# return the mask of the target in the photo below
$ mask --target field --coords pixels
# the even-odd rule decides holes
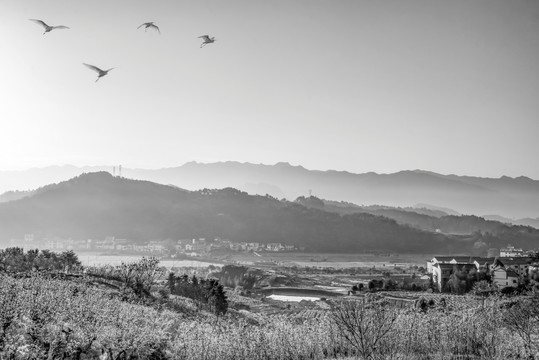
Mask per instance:
[[[322,253],[284,252],[261,252],[256,254],[252,253],[233,253],[217,258],[222,261],[243,263],[247,265],[271,265],[326,268],[334,268],[338,269],[347,268],[385,268],[390,269],[395,267],[426,266],[426,262],[435,255],[429,254],[387,254],[383,255],[367,254],[344,254]]]
[[[434,256],[430,254],[387,254],[383,255],[365,254],[304,253],[300,252],[262,252],[258,253],[246,252],[230,252],[223,255],[209,255],[203,258],[193,257],[183,257],[179,259],[172,259],[160,258],[160,264],[170,270],[174,268],[188,268],[207,267],[211,265],[218,267],[229,264],[251,266],[268,269],[294,268],[303,269],[336,269],[341,270],[350,269],[353,277],[347,276],[346,281],[340,281],[346,286],[359,280],[368,280],[372,278],[381,276],[380,271],[386,271],[395,272],[394,276],[409,276],[409,274],[398,274],[400,269],[409,269],[413,267],[426,267],[426,262]],[[110,254],[99,252],[80,252],[79,258],[84,266],[119,265],[123,262],[138,262],[144,255],[130,255]],[[327,286],[327,281],[322,282]]]

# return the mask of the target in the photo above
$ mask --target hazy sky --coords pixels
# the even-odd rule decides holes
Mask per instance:
[[[122,164],[126,167],[158,168],[180,165],[188,161],[210,162],[231,160],[267,164],[285,161],[311,169],[388,172],[410,169],[493,177],[526,175],[539,180],[539,0],[234,0],[85,0],[0,0],[0,170],[68,164],[81,165]],[[43,30],[28,18],[42,19],[50,25],[68,25],[71,30],[56,30],[42,36]],[[82,65],[83,61],[103,68],[118,67],[95,84],[96,74]],[[162,34],[136,28],[146,21],[155,21]],[[215,43],[199,49],[204,33],[217,38]]]

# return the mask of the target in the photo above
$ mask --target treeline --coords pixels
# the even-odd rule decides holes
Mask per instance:
[[[405,278],[397,280],[390,277],[387,277],[383,279],[372,279],[368,282],[366,287],[362,282],[352,286],[351,290],[355,292],[364,290],[375,291],[381,290],[388,291],[402,290],[405,291],[425,291],[432,287],[431,282],[427,282],[416,278]]]
[[[57,253],[47,250],[40,250],[36,249],[25,252],[23,248],[15,247],[0,250],[0,272],[17,273],[36,271],[70,271],[81,268],[81,263],[75,253],[71,250],[65,251],[61,253]]]
[[[485,288],[491,287],[492,282],[492,278],[491,274],[482,269],[478,270],[474,267],[471,269],[466,269],[465,265],[460,268],[456,265],[449,279],[442,290],[446,292],[450,292],[458,294],[463,294],[469,292],[475,287],[477,283],[482,282],[482,284],[478,287]]]
[[[199,303],[204,308],[216,315],[224,315],[228,309],[228,301],[223,286],[215,279],[199,279],[194,275],[190,278],[186,275],[176,276],[172,273],[170,273],[167,280],[167,284],[171,294],[180,296],[192,299]]]

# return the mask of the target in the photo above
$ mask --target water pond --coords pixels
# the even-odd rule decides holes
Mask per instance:
[[[273,294],[266,297],[273,300],[285,301],[292,302],[299,302],[303,300],[312,301],[316,301],[320,300],[320,297],[306,296],[283,295],[277,295]]]

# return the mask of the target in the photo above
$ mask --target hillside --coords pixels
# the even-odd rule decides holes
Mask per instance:
[[[222,188],[231,187],[254,194],[264,195],[268,194],[279,199],[286,198],[290,200],[312,193],[321,198],[347,201],[358,204],[382,204],[395,207],[409,207],[415,204],[428,204],[431,209],[452,209],[457,213],[474,215],[493,214],[513,219],[526,218],[536,219],[539,215],[539,181],[523,177],[482,178],[467,176],[445,175],[420,170],[383,174],[369,173],[357,174],[344,171],[324,171],[312,170],[284,163],[269,165],[232,162],[211,163],[207,164],[192,162],[177,167],[149,170],[124,168],[122,174],[128,178],[151,181],[162,184],[171,184],[189,190],[197,190],[201,188]],[[63,181],[86,172],[95,171],[112,170],[111,166],[77,168],[73,166],[63,166],[22,171],[0,172],[0,192],[11,190],[28,190],[54,182]]]
[[[341,203],[333,201],[324,200],[313,197],[307,198],[303,197],[299,197],[296,202],[308,207],[342,214],[367,213],[374,215],[386,217],[396,221],[400,224],[404,224],[428,231],[439,231],[444,233],[465,235],[477,232],[499,232],[500,230],[510,228],[511,226],[495,220],[487,220],[481,217],[470,215],[444,215],[439,212],[432,212],[426,209],[403,208],[383,206],[360,206],[349,203]]]
[[[365,213],[384,217],[395,220],[398,224],[411,226],[415,228],[427,231],[434,231],[449,234],[465,236],[469,239],[479,243],[484,243],[483,247],[503,247],[509,243],[528,248],[536,248],[539,244],[539,230],[530,226],[520,225],[513,225],[472,215],[444,215],[439,212],[426,209],[402,208],[396,208],[385,206],[360,206],[355,204],[324,200],[312,197],[299,197],[295,202],[309,208],[337,213],[342,215],[349,214]]]
[[[29,196],[33,194],[33,191],[8,191],[0,195],[0,203],[12,201],[24,198]]]
[[[18,200],[0,204],[0,239],[19,237],[26,233],[33,233],[37,236],[58,236],[66,238],[103,238],[108,235],[135,240],[188,238],[195,237],[221,237],[233,240],[265,243],[278,242],[303,246],[312,251],[339,252],[360,252],[371,250],[402,252],[428,252],[458,245],[454,241],[442,235],[427,232],[401,225],[391,219],[364,213],[342,215],[310,208],[291,202],[278,200],[269,196],[253,196],[235,189],[189,191],[145,181],[130,180],[113,176],[104,172],[81,175],[68,181],[38,189],[34,195]]]

